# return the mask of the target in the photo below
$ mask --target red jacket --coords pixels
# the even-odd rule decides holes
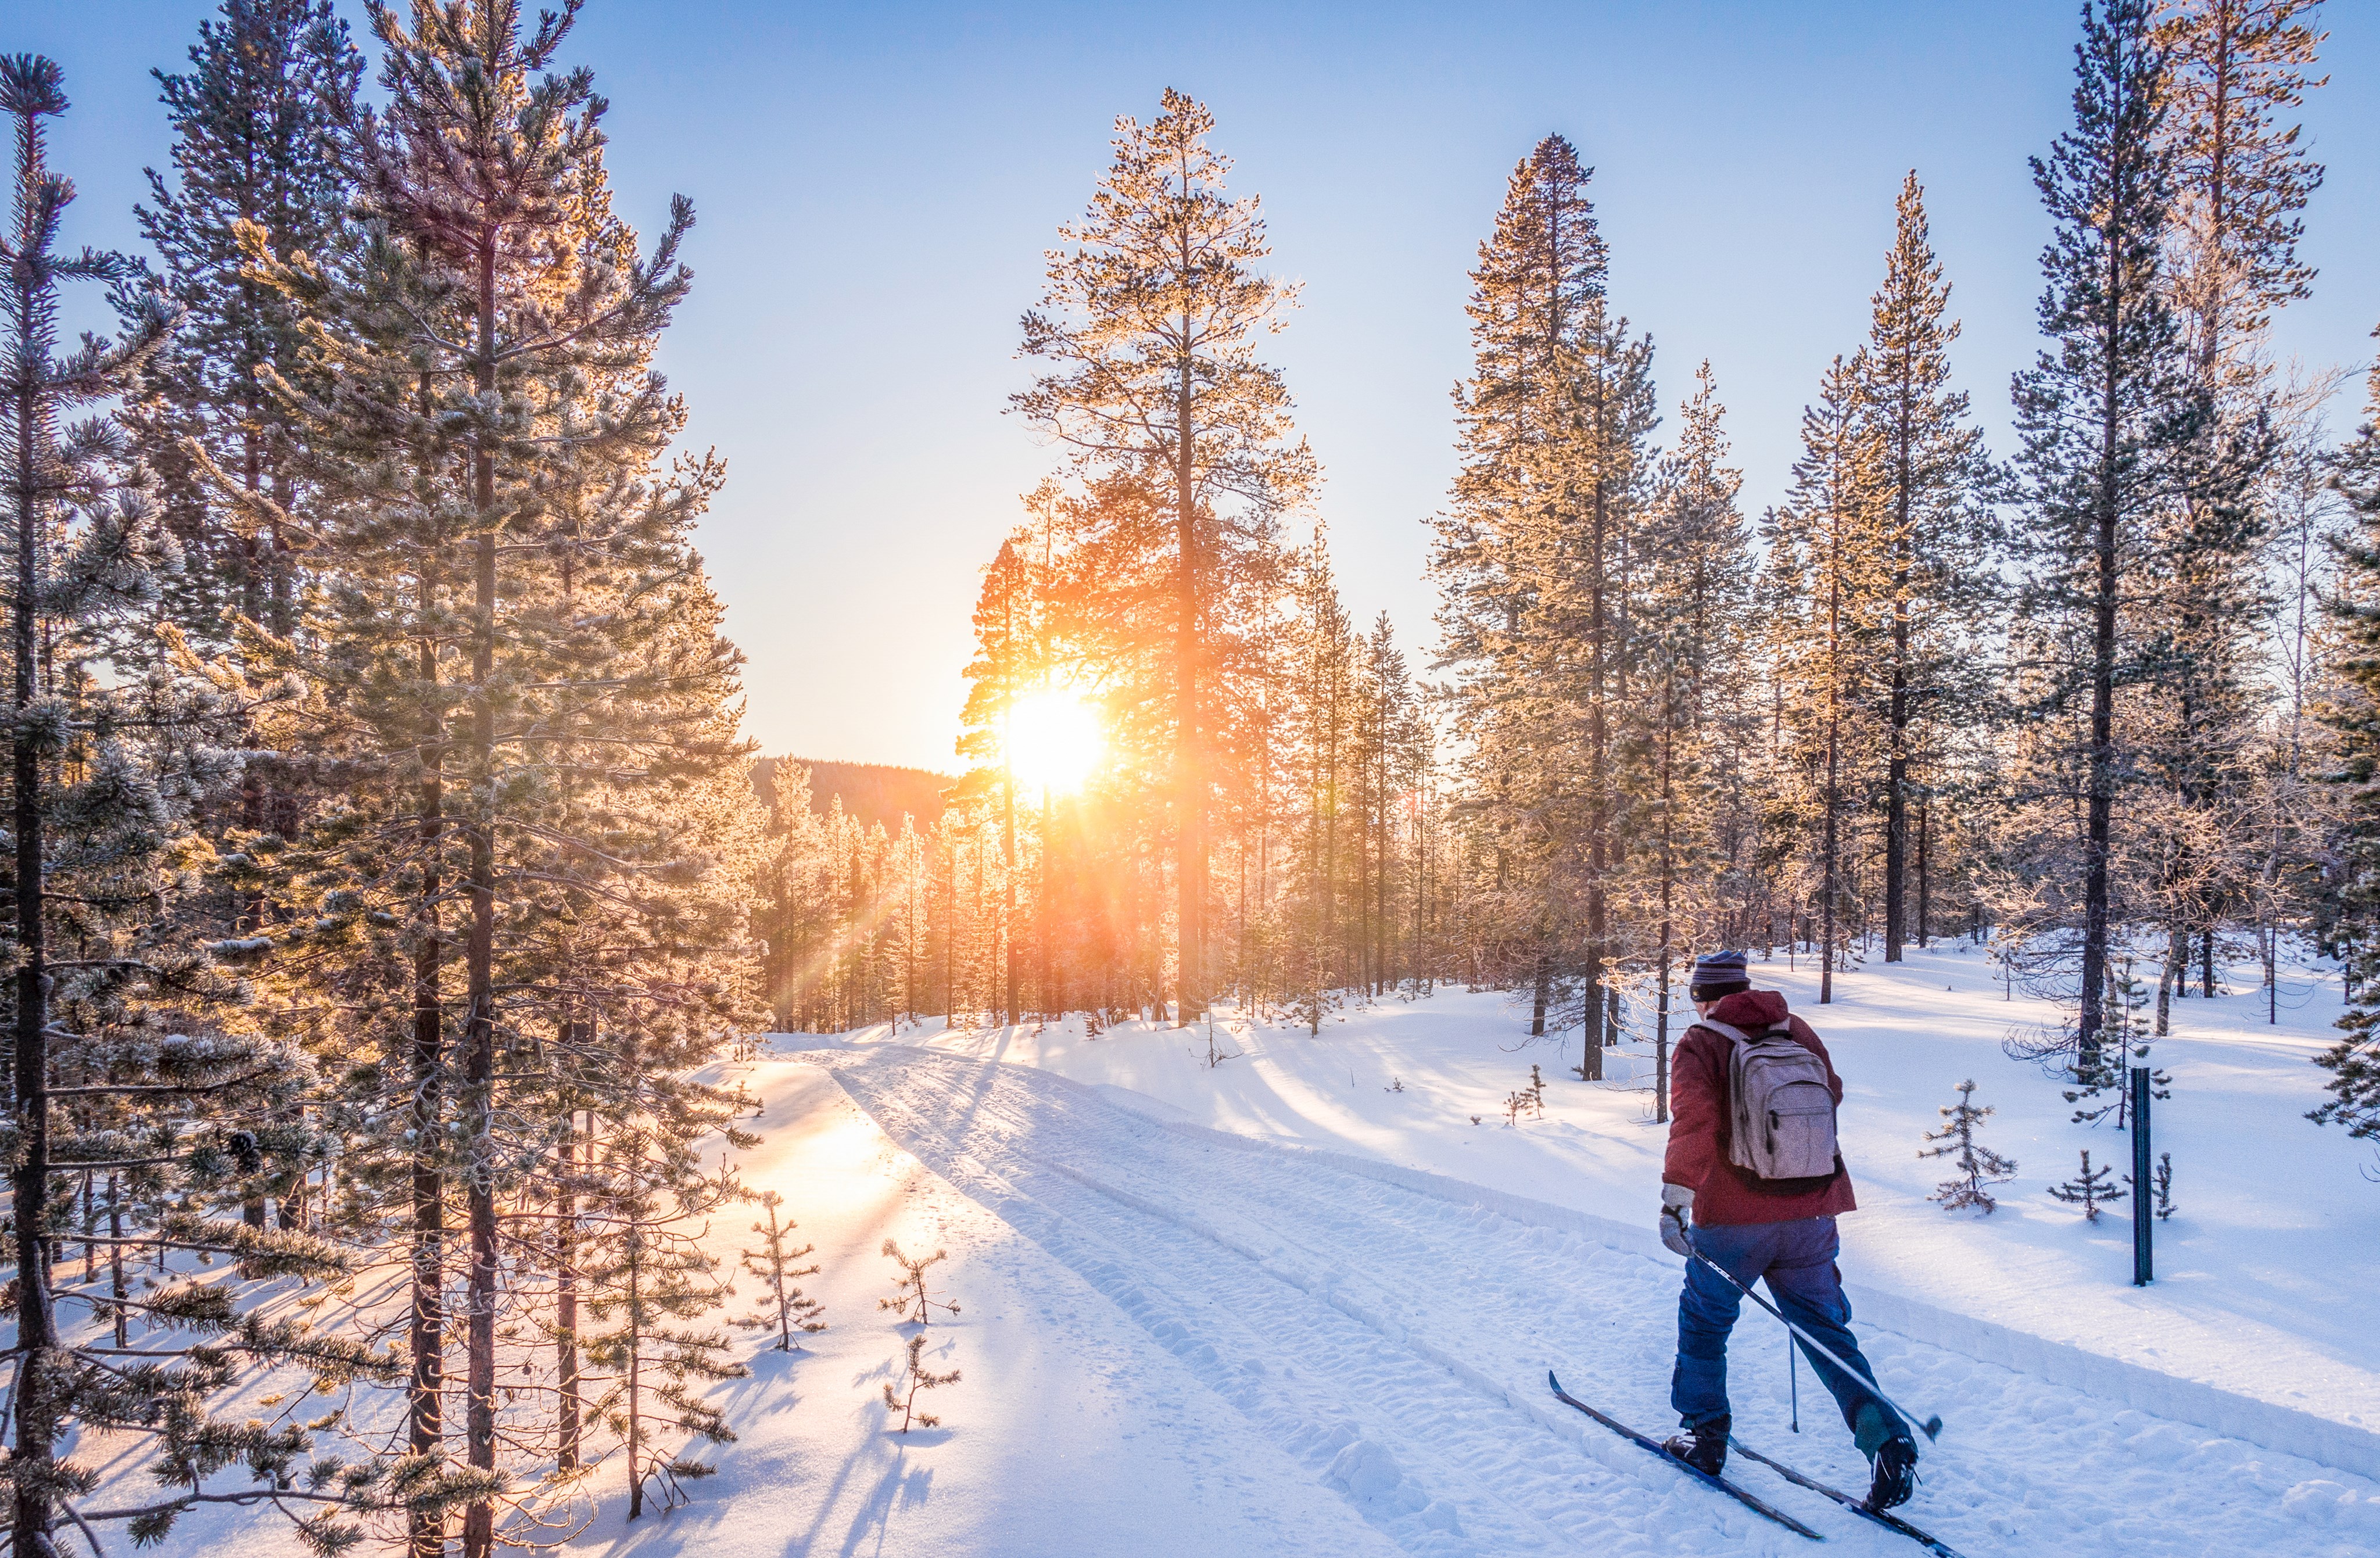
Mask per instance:
[[[1849,1174],[1840,1161],[1834,1175],[1819,1181],[1766,1182],[1729,1162],[1732,1113],[1728,1093],[1730,1040],[1698,1024],[1682,1034],[1675,1053],[1671,1082],[1672,1117],[1663,1172],[1664,1182],[1694,1189],[1694,1222],[1698,1225],[1742,1225],[1840,1214],[1856,1206]],[[1838,1105],[1843,1097],[1842,1084],[1818,1035],[1798,1017],[1791,1017],[1781,992],[1749,990],[1726,996],[1713,1006],[1709,1016],[1753,1034],[1786,1020],[1793,1038],[1826,1062],[1828,1085]]]

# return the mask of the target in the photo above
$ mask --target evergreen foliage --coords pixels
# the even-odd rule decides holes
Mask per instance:
[[[784,1200],[779,1191],[762,1191],[758,1198],[767,1221],[752,1224],[752,1231],[761,1235],[761,1249],[738,1251],[744,1272],[760,1281],[764,1293],[763,1308],[755,1314],[732,1322],[746,1329],[775,1329],[778,1333],[777,1351],[792,1350],[794,1332],[815,1333],[825,1330],[822,1303],[806,1296],[794,1281],[820,1272],[820,1264],[799,1265],[799,1261],[815,1251],[815,1244],[806,1243],[798,1248],[791,1248],[795,1223],[778,1216]]]
[[[1938,1144],[1919,1150],[1920,1158],[1950,1158],[1960,1176],[1941,1183],[1927,1199],[1940,1202],[1949,1211],[1980,1208],[1987,1215],[1998,1206],[1989,1187],[2013,1178],[2019,1165],[1976,1140],[1976,1132],[1995,1110],[1993,1106],[1974,1106],[1971,1099],[1976,1085],[1971,1078],[1959,1085],[1960,1102],[1938,1110],[1947,1122],[1939,1130],[1925,1133],[1924,1141]]]
[[[917,1408],[915,1398],[918,1392],[938,1388],[960,1382],[962,1371],[954,1369],[940,1374],[923,1369],[920,1356],[927,1338],[922,1331],[909,1337],[905,1357],[896,1379],[885,1382],[883,1400],[888,1412],[899,1411],[903,1418],[897,1431],[905,1434],[912,1427],[939,1428],[941,1419]]]
[[[2127,1192],[2112,1183],[2113,1169],[2106,1165],[2093,1169],[2088,1150],[2081,1150],[2079,1174],[2071,1179],[2049,1189],[2049,1195],[2064,1202],[2082,1206],[2087,1222],[2095,1223],[2104,1206],[2123,1199]]]
[[[2043,258],[2042,332],[2055,344],[2014,381],[2027,569],[2013,627],[2036,749],[2027,755],[2045,785],[2058,785],[2059,821],[2044,818],[2045,847],[2058,851],[2053,879],[2080,900],[2078,1064],[2095,1065],[2105,1017],[2102,1002],[2116,921],[2118,790],[2136,741],[2137,709],[2119,721],[2119,691],[2136,684],[2144,657],[2147,564],[2155,555],[2160,518],[2190,492],[2192,450],[2207,432],[2212,410],[2206,387],[2193,376],[2163,266],[2178,168],[2165,132],[2167,54],[2152,37],[2149,0],[2086,3],[2073,92],[2074,122],[2033,170],[2055,231]],[[2070,798],[2085,815],[2077,859],[2061,817]]]
[[[903,1275],[895,1279],[896,1296],[880,1299],[880,1308],[893,1311],[897,1321],[929,1326],[931,1310],[938,1308],[955,1317],[960,1311],[956,1302],[930,1299],[925,1273],[931,1266],[947,1259],[947,1251],[938,1249],[929,1256],[912,1258],[904,1252],[894,1238],[886,1238],[880,1251],[902,1268]]]
[[[1257,199],[1224,195],[1231,161],[1208,144],[1214,119],[1205,105],[1168,88],[1156,120],[1116,119],[1113,160],[1083,219],[1062,227],[1040,305],[1023,317],[1024,353],[1050,366],[1011,408],[1065,448],[1081,490],[1064,505],[1093,611],[1135,647],[1136,725],[1167,772],[1173,813],[1175,1023],[1186,1027],[1208,999],[1211,818],[1254,606],[1280,576],[1280,521],[1305,504],[1319,477],[1310,450],[1292,431],[1289,396],[1280,373],[1255,356],[1257,337],[1278,328],[1297,290],[1253,269],[1269,252]]]

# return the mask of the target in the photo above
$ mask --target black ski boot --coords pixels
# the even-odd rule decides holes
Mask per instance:
[[[1662,1446],[1668,1453],[1707,1475],[1718,1476],[1722,1470],[1726,1460],[1728,1438],[1731,1426],[1731,1416],[1723,1415],[1699,1425],[1689,1426],[1687,1433],[1670,1438]]]
[[[1904,1434],[1884,1442],[1872,1460],[1872,1483],[1866,1504],[1871,1511],[1881,1512],[1906,1503],[1912,1497],[1917,1451],[1913,1441]]]

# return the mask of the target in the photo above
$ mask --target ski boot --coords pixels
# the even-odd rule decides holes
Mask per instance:
[[[1882,1512],[1908,1502],[1913,1493],[1917,1451],[1913,1441],[1903,1433],[1881,1443],[1872,1460],[1872,1482],[1866,1503],[1870,1511]]]
[[[1725,1464],[1731,1416],[1722,1415],[1698,1425],[1689,1425],[1686,1433],[1672,1437],[1663,1444],[1665,1451],[1696,1469],[1712,1476],[1719,1475]]]

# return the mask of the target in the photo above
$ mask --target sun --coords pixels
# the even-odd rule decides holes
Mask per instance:
[[[1052,689],[1027,695],[1016,702],[1009,718],[1005,758],[1021,784],[1056,793],[1069,793],[1079,787],[1099,759],[1104,742],[1095,709],[1070,691]]]

